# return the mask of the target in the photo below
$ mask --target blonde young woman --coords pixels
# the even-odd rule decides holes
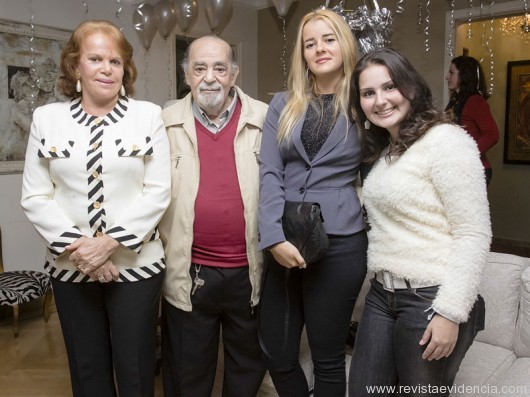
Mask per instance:
[[[315,382],[314,396],[345,396],[345,346],[352,311],[366,272],[366,238],[359,200],[354,187],[361,161],[361,153],[357,130],[348,109],[350,78],[357,59],[357,47],[349,27],[341,17],[332,11],[319,9],[305,15],[299,25],[288,83],[290,90],[275,95],[270,104],[264,128],[260,157],[260,193],[259,214],[260,248],[270,252],[260,303],[260,333],[267,366],[279,396],[307,396],[309,392],[308,384],[298,361],[300,337],[305,324],[314,367]],[[307,263],[296,247],[286,240],[281,221],[286,200],[295,201],[318,202],[321,206],[325,230],[331,240],[326,256],[313,263]]]

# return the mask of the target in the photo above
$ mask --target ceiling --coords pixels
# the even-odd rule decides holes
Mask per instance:
[[[272,0],[234,0],[234,3],[241,5],[244,5],[256,8],[256,9],[260,9],[274,6]]]

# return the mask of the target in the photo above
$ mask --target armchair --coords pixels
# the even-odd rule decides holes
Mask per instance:
[[[1,229],[0,230],[0,304],[13,307],[13,326],[14,338],[18,337],[19,329],[19,306],[23,304],[39,298],[45,296],[43,309],[44,321],[47,322],[50,315],[50,308],[52,297],[52,290],[49,275],[41,271],[29,270],[4,271],[4,265],[2,253],[2,247],[3,243]]]

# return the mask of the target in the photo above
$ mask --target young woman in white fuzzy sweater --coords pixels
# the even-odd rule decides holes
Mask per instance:
[[[478,288],[489,249],[491,230],[484,171],[476,144],[460,127],[447,123],[442,112],[434,107],[431,92],[425,80],[403,56],[391,49],[378,49],[364,56],[357,65],[353,75],[352,101],[357,113],[365,161],[373,166],[362,186],[369,225],[368,269],[377,272],[367,297],[356,340],[350,371],[349,396],[393,395],[400,391],[406,395],[419,396],[448,396],[461,361],[484,321],[483,301],[478,296]],[[370,386],[390,387],[383,391],[369,391]]]

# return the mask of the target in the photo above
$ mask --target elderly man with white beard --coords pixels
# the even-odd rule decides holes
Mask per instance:
[[[231,48],[225,41],[215,36],[204,36],[191,43],[182,63],[186,81],[192,91],[185,97],[164,108],[163,115],[170,143],[172,164],[172,201],[159,226],[166,253],[167,268],[163,291],[162,314],[162,367],[165,396],[210,397],[215,377],[220,334],[223,340],[224,360],[223,396],[255,396],[261,384],[265,371],[262,361],[257,335],[256,312],[260,291],[263,259],[258,247],[257,215],[259,187],[258,157],[267,105],[251,98],[235,85],[239,70]]]

